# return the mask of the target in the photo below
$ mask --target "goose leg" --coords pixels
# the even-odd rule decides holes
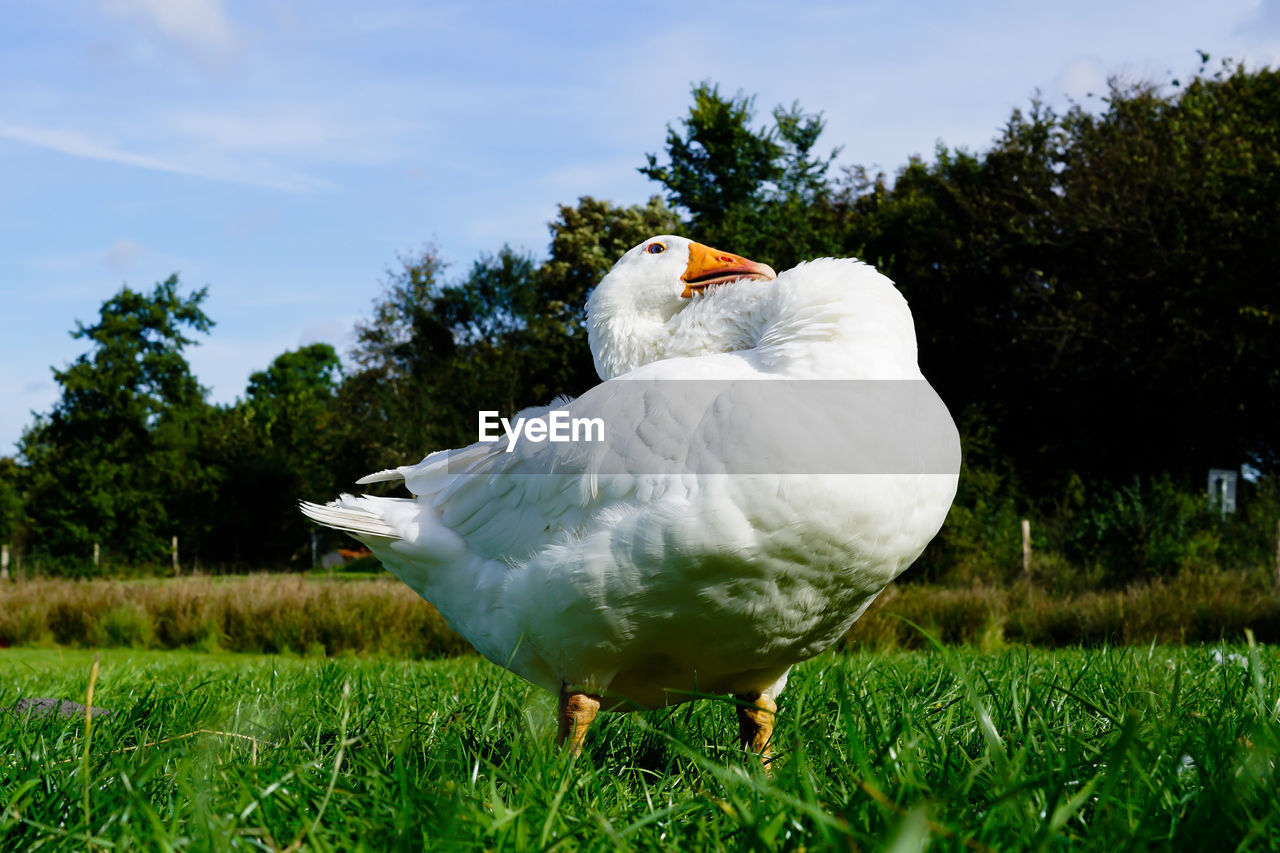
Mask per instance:
[[[558,733],[557,745],[563,746],[568,742],[568,750],[573,757],[581,754],[587,728],[595,718],[600,708],[601,702],[599,697],[585,693],[573,692],[562,686],[559,696]]]
[[[740,694],[735,697],[740,703],[737,710],[739,724],[740,742],[742,748],[758,754],[767,770],[772,752],[772,738],[777,708],[776,704],[768,695],[761,693]]]

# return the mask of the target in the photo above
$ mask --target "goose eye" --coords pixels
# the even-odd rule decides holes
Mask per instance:
[[[664,252],[666,248],[664,244],[660,243],[651,243],[646,248],[646,252],[652,254],[658,254]]]

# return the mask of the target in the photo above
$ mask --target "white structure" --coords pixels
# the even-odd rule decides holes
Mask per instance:
[[[1210,469],[1208,476],[1208,504],[1211,509],[1217,509],[1223,515],[1236,512],[1238,472],[1232,469]]]

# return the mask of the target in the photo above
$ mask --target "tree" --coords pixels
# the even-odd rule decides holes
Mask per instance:
[[[531,373],[548,368],[554,353],[540,351],[538,343],[547,343],[545,335],[539,335],[546,318],[534,277],[534,259],[505,246],[495,255],[483,255],[473,264],[467,279],[439,290],[434,303],[436,313],[452,333],[457,350],[449,366],[451,401],[458,403],[456,443],[475,442],[477,411],[497,408],[506,416],[537,401],[548,389],[531,378]]]
[[[19,540],[23,527],[23,504],[21,490],[21,482],[24,472],[12,457],[0,457],[0,544],[13,544]]]
[[[549,312],[573,325],[571,330],[585,331],[585,302],[590,291],[604,277],[622,254],[652,236],[666,233],[683,235],[685,226],[659,196],[652,196],[645,205],[620,206],[585,195],[575,206],[559,205],[556,219],[550,223],[550,258],[537,270],[540,290],[545,294]]]
[[[210,515],[211,534],[202,552],[207,559],[259,568],[309,558],[310,529],[296,509],[299,500],[326,498],[366,471],[345,471],[338,446],[344,433],[336,404],[342,365],[331,345],[319,343],[281,354],[264,370],[251,375],[245,395],[236,404],[217,412],[217,429],[202,448],[209,464],[223,469],[222,485]]]
[[[623,252],[656,233],[669,233],[681,227],[674,214],[656,197],[643,206],[622,207],[585,197],[575,207],[560,206],[558,219],[551,224],[551,257],[539,267],[531,257],[504,246],[497,254],[480,256],[462,281],[444,281],[444,264],[432,248],[402,260],[375,306],[372,318],[357,326],[357,343],[352,355],[359,369],[345,380],[340,396],[346,422],[360,425],[342,458],[364,458],[368,470],[395,465],[437,449],[475,442],[478,410],[497,409],[506,416],[528,406],[544,404],[561,395],[578,395],[599,381],[586,343],[585,302],[589,292]]]
[[[538,375],[530,378],[541,388],[544,402],[559,394],[577,395],[599,382],[587,344],[585,303],[589,294],[623,253],[656,234],[684,234],[685,227],[657,195],[643,205],[621,206],[587,196],[579,199],[576,206],[560,205],[557,217],[549,226],[551,234],[550,257],[536,270],[534,284],[539,295],[538,318],[531,331],[546,359]]]
[[[690,229],[711,239],[729,236],[758,218],[767,187],[782,178],[783,170],[779,163],[783,150],[770,131],[753,129],[754,99],[740,93],[731,98],[722,97],[717,86],[704,82],[694,87],[692,105],[688,117],[682,120],[683,134],[669,126],[666,141],[668,165],[660,166],[656,155],[646,154],[647,165],[640,169],[641,173],[665,186],[671,203],[688,211]]]
[[[53,556],[87,556],[97,541],[123,560],[138,562],[162,559],[170,537],[209,491],[201,469],[193,460],[192,449],[198,444],[205,412],[204,391],[196,382],[182,353],[193,341],[185,331],[207,332],[213,324],[200,307],[207,294],[207,287],[182,297],[176,275],[158,284],[148,296],[125,287],[102,305],[98,322],[90,327],[78,322],[72,337],[89,341],[92,347],[65,370],[53,370],[63,394],[49,415],[39,418],[20,440],[21,454],[30,471],[28,508],[35,547]]]
[[[366,472],[404,463],[406,458],[444,447],[456,434],[456,424],[440,415],[439,400],[448,399],[448,367],[457,349],[452,330],[434,310],[442,289],[445,264],[433,247],[427,246],[414,255],[401,257],[398,269],[387,271],[385,292],[375,302],[372,318],[355,326],[356,343],[350,354],[358,369],[342,384],[339,405],[348,428],[354,431],[345,445],[344,458],[359,463]]]
[[[798,104],[773,109],[774,127],[754,130],[754,98],[739,94],[727,99],[716,86],[705,82],[693,87],[693,104],[680,132],[669,126],[666,143],[667,163],[661,166],[656,155],[646,154],[647,165],[639,171],[666,187],[668,202],[688,212],[687,230],[695,239],[786,268],[803,259],[830,253],[837,243],[826,174],[839,149],[822,158],[812,154],[825,125],[820,114],[806,114]]]
[[[849,176],[836,199],[846,226],[846,251],[867,257],[894,278],[910,301],[921,335],[921,367],[952,405],[976,408],[1027,483],[1046,489],[1076,473],[1098,482],[1173,471],[1185,482],[1198,481],[1207,467],[1234,467],[1252,456],[1265,467],[1278,461],[1274,424],[1280,422],[1280,351],[1274,271],[1280,263],[1280,151],[1271,117],[1280,106],[1280,73],[1227,66],[1170,95],[1151,85],[1113,85],[1101,113],[1074,107],[1061,116],[1033,102],[1029,112],[1015,111],[993,148],[981,155],[939,149],[931,165],[915,159],[900,171],[892,186],[857,173]]]
[[[1166,95],[1151,85],[1113,86],[1102,115],[1074,109],[1062,123],[1069,142],[1061,165],[1062,284],[1047,305],[1047,320],[1065,340],[1060,363],[1079,367],[1070,374],[1076,392],[1088,383],[1138,417],[1091,419],[1075,447],[1105,438],[1110,463],[1146,473],[1183,467],[1199,477],[1207,467],[1236,467],[1251,456],[1265,469],[1280,463],[1280,442],[1274,428],[1280,421],[1280,296],[1274,282],[1280,259],[1280,151],[1274,118],[1280,108],[1280,71],[1251,72],[1227,62],[1214,74],[1201,73],[1179,93]]]

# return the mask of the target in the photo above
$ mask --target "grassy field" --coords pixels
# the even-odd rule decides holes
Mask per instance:
[[[776,772],[771,778],[733,749],[733,708],[724,701],[704,701],[663,712],[607,716],[590,734],[586,754],[574,764],[553,748],[552,698],[477,658],[411,662],[377,658],[310,659],[148,651],[103,651],[93,703],[116,713],[95,719],[86,738],[85,720],[20,717],[0,712],[0,849],[384,850],[393,849],[893,849],[1275,849],[1280,846],[1280,709],[1279,654],[1273,647],[1145,647],[978,652],[971,649],[825,655],[798,668],[781,703]],[[0,708],[35,695],[85,700],[93,652],[32,649],[0,651]]]

